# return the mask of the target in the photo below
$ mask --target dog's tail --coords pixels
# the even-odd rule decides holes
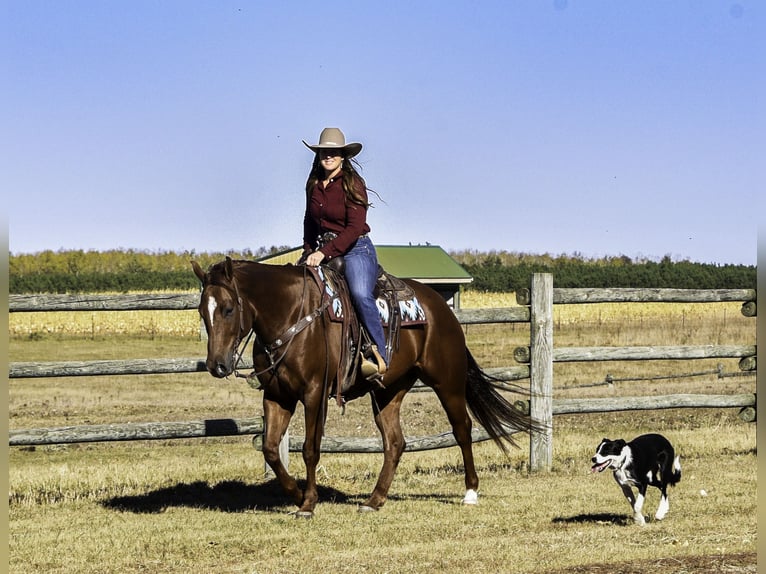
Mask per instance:
[[[669,478],[668,483],[669,485],[673,486],[678,483],[681,479],[681,469],[680,458],[679,456],[675,456]]]

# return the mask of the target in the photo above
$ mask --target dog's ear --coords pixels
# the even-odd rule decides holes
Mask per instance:
[[[627,442],[623,439],[617,439],[615,442],[615,444],[621,448],[626,446],[627,444]]]

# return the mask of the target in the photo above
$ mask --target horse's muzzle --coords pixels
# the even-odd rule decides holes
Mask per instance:
[[[228,365],[222,362],[210,361],[207,364],[207,368],[211,375],[217,378],[224,378],[232,373],[232,368]]]

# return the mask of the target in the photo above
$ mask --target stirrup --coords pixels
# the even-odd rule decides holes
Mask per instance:
[[[374,362],[367,358],[363,358],[360,366],[362,375],[366,378],[376,375],[378,372],[378,366]]]
[[[381,375],[385,374],[387,370],[387,366],[385,362],[379,352],[377,346],[373,344],[370,348],[378,364],[377,367],[377,374]]]
[[[379,379],[386,373],[387,367],[385,362],[379,352],[376,345],[370,345],[369,352],[374,357],[375,361],[363,355],[360,367],[362,375],[368,380]]]

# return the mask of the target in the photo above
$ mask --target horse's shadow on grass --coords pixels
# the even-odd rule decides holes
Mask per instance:
[[[556,517],[551,521],[554,523],[576,523],[580,524],[584,523],[607,524],[626,526],[633,523],[632,518],[624,514],[602,513],[597,513],[595,514],[589,513],[587,514],[581,514],[568,517]]]
[[[285,495],[278,481],[274,479],[267,482],[256,484],[246,484],[240,481],[225,481],[212,486],[205,482],[182,483],[137,495],[112,497],[101,502],[103,507],[119,511],[150,514],[163,512],[169,507],[185,507],[235,513],[255,510],[277,512],[296,508],[294,501]],[[318,485],[319,503],[360,504],[367,498],[363,494],[349,495],[330,487]],[[434,501],[449,504],[455,503],[452,498],[435,494],[426,495],[388,496],[389,500],[399,500],[410,499]],[[299,481],[299,487],[304,488],[305,484]]]
[[[254,484],[246,484],[240,481],[225,481],[212,486],[202,481],[183,483],[137,495],[112,497],[101,502],[102,506],[114,510],[138,513],[160,513],[171,507],[181,507],[205,509],[236,513],[257,510],[277,511],[295,507],[293,501],[284,494],[278,481],[272,480],[264,483]],[[332,488],[321,486],[318,486],[320,501],[340,503],[349,503],[352,499],[346,494]]]

